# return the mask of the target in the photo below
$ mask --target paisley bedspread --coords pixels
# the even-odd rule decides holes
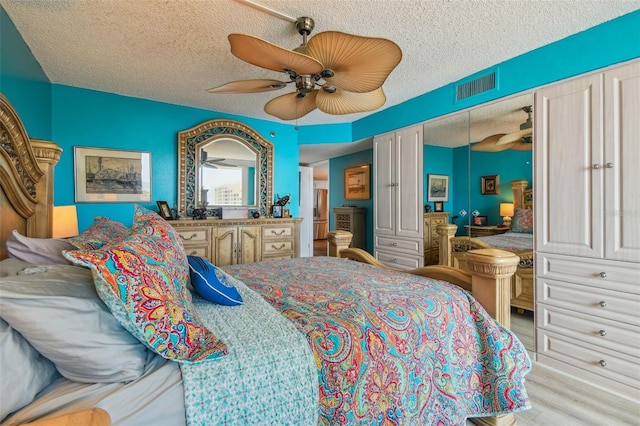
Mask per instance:
[[[521,233],[507,232],[502,234],[479,237],[474,237],[496,248],[516,253],[529,250],[533,250],[533,234]]]
[[[480,304],[468,293],[451,284],[386,270],[348,260],[328,257],[315,257],[230,266],[223,268],[255,290],[295,325],[307,339],[313,352],[319,376],[320,425],[346,424],[409,425],[464,425],[466,417],[478,417],[528,409],[530,406],[523,379],[532,366],[526,350],[516,336],[492,319]]]

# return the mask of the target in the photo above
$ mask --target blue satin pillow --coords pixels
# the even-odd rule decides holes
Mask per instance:
[[[209,261],[201,257],[195,256],[187,256],[189,264],[191,283],[199,295],[209,301],[222,305],[233,306],[242,304],[243,300],[234,285],[237,280],[209,262]]]

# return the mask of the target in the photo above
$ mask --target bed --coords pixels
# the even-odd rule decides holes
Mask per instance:
[[[444,224],[437,227],[439,245],[440,249],[440,264],[457,268],[464,270],[468,270],[465,258],[465,253],[470,250],[494,248],[511,252],[517,255],[520,259],[517,270],[512,278],[511,287],[511,306],[521,312],[525,310],[533,312],[534,308],[533,216],[533,189],[528,187],[528,180],[517,180],[510,182],[513,192],[514,214],[509,231],[503,234],[478,237],[455,237],[457,230],[456,225]]]
[[[1,118],[0,181],[2,188],[2,257],[12,256],[0,262],[0,346],[1,424],[82,425],[343,424],[464,424],[468,417],[478,424],[515,425],[513,413],[530,408],[523,379],[532,366],[526,351],[515,335],[509,331],[508,286],[518,260],[511,252],[479,249],[466,255],[471,274],[439,265],[405,273],[382,267],[363,250],[334,247],[332,252],[340,256],[280,260],[216,268],[243,300],[236,306],[213,304],[192,288],[196,281],[183,278],[192,266],[169,223],[145,208],[137,205],[131,228],[102,217],[75,239],[61,241],[49,238],[52,200],[50,185],[59,148],[48,142],[48,150],[37,151],[8,100],[0,95]],[[72,244],[62,251],[43,249],[53,244]],[[23,258],[15,257],[15,240],[22,242]],[[45,262],[36,256],[55,256]]]

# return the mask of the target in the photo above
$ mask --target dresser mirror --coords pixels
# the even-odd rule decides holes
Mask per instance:
[[[229,206],[246,207],[248,216],[250,211],[259,211],[261,215],[266,215],[272,198],[273,154],[273,145],[248,126],[232,120],[212,120],[178,133],[179,160],[178,175],[179,186],[178,207],[181,216],[191,216],[195,208],[206,208],[206,216],[218,217],[220,207]]]

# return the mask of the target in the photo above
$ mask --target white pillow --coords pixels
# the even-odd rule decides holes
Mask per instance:
[[[89,383],[127,382],[138,377],[143,373],[146,359],[146,348],[120,325],[97,295],[90,270],[69,265],[55,265],[35,267],[26,264],[26,274],[4,277],[0,281],[0,310],[2,317],[16,330],[41,354],[53,362],[62,375],[73,381]]]
[[[62,251],[75,249],[66,239],[50,238],[32,238],[24,236],[13,230],[8,238],[6,242],[7,253],[8,257],[39,265],[59,264],[68,265],[70,262],[62,256]]]
[[[27,405],[34,399],[35,395],[47,386],[59,375],[53,363],[42,356],[17,332],[6,322],[0,318],[0,370],[2,374],[2,380],[0,380],[0,422],[9,414]]]

